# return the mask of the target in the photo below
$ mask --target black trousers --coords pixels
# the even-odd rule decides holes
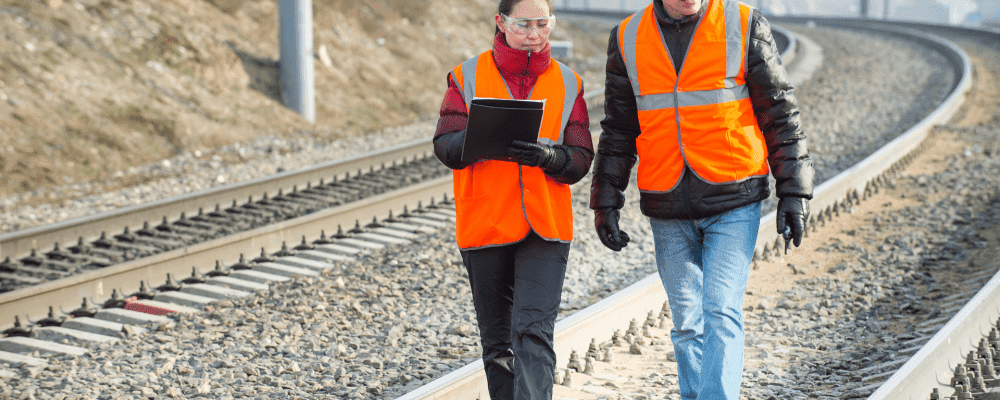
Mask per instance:
[[[488,382],[490,398],[494,400],[551,399],[554,384],[555,356],[553,345],[555,319],[558,313],[570,244],[546,241],[532,231],[520,242],[508,245],[462,252],[463,261],[468,271],[483,349],[482,357]]]

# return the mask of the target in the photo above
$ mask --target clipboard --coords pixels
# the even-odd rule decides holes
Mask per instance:
[[[545,100],[518,100],[476,97],[471,102],[461,160],[465,162],[475,162],[485,159],[502,159],[508,157],[506,151],[514,140],[533,142],[537,140],[543,116]]]

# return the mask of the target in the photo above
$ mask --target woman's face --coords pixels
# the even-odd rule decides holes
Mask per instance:
[[[504,33],[507,44],[514,49],[536,52],[541,51],[548,42],[552,26],[543,26],[555,22],[544,20],[552,14],[545,0],[522,0],[514,6],[506,20],[499,14],[495,16],[496,23],[500,31]],[[524,29],[512,29],[508,27],[508,22],[512,24],[528,25],[528,31],[523,33]]]

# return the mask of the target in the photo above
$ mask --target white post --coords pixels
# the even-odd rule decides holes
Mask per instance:
[[[311,123],[315,123],[315,96],[313,51],[312,0],[279,0],[279,13],[280,83],[282,99],[285,106],[299,113],[306,120]]]

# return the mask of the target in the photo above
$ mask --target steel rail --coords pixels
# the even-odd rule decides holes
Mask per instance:
[[[896,26],[853,21],[853,28],[873,29],[895,35],[911,35],[913,39],[941,52],[955,68],[957,81],[950,94],[938,107],[919,122],[875,153],[816,188],[811,204],[815,214],[830,215],[844,203],[856,201],[867,191],[879,187],[885,176],[909,162],[921,145],[933,126],[944,123],[964,104],[965,96],[972,84],[971,62],[966,54],[955,45],[938,37],[910,29],[901,30]],[[643,319],[649,311],[658,311],[666,298],[658,274],[653,274],[558,323],[555,334],[557,365],[566,365],[571,349],[585,350],[592,338],[607,338],[615,327],[622,328],[632,319]],[[455,399],[488,398],[488,393],[481,361],[481,359],[398,398],[400,400]],[[775,222],[776,212],[771,212],[761,218],[756,251],[763,251],[780,246]],[[839,26],[846,21],[814,18],[808,20],[820,24]],[[626,16],[631,14],[601,11],[599,15]],[[928,388],[920,393],[930,393]],[[890,398],[902,398],[894,395]]]
[[[139,281],[161,282],[168,272],[179,277],[189,274],[193,265],[211,266],[217,260],[224,265],[235,263],[241,253],[253,256],[263,249],[269,253],[279,250],[285,241],[291,246],[298,243],[302,237],[317,238],[323,230],[329,233],[336,232],[338,226],[351,227],[361,218],[386,218],[392,210],[398,215],[405,205],[412,209],[421,202],[427,204],[431,199],[452,196],[452,179],[450,175],[325,210],[251,230],[143,258],[5,293],[0,293],[0,320],[7,324],[17,315],[36,319],[45,315],[49,307],[72,309],[79,305],[82,297],[94,300],[106,298],[113,289],[130,289],[121,293],[126,294],[139,287]]]
[[[97,239],[102,232],[117,232],[126,227],[134,231],[141,228],[144,221],[158,222],[164,217],[174,221],[182,212],[192,216],[201,208],[210,209],[219,204],[228,205],[236,201],[241,205],[251,196],[258,198],[264,194],[273,195],[280,190],[289,191],[294,187],[304,188],[309,184],[317,185],[322,180],[341,179],[359,170],[430,155],[434,149],[429,138],[404,143],[384,149],[370,152],[346,159],[330,161],[312,166],[197,192],[181,195],[51,224],[0,234],[0,260],[4,257],[20,258],[29,254],[32,249],[42,250],[51,248],[57,243],[71,246],[81,237],[90,242]],[[0,316],[0,321],[8,321]]]

